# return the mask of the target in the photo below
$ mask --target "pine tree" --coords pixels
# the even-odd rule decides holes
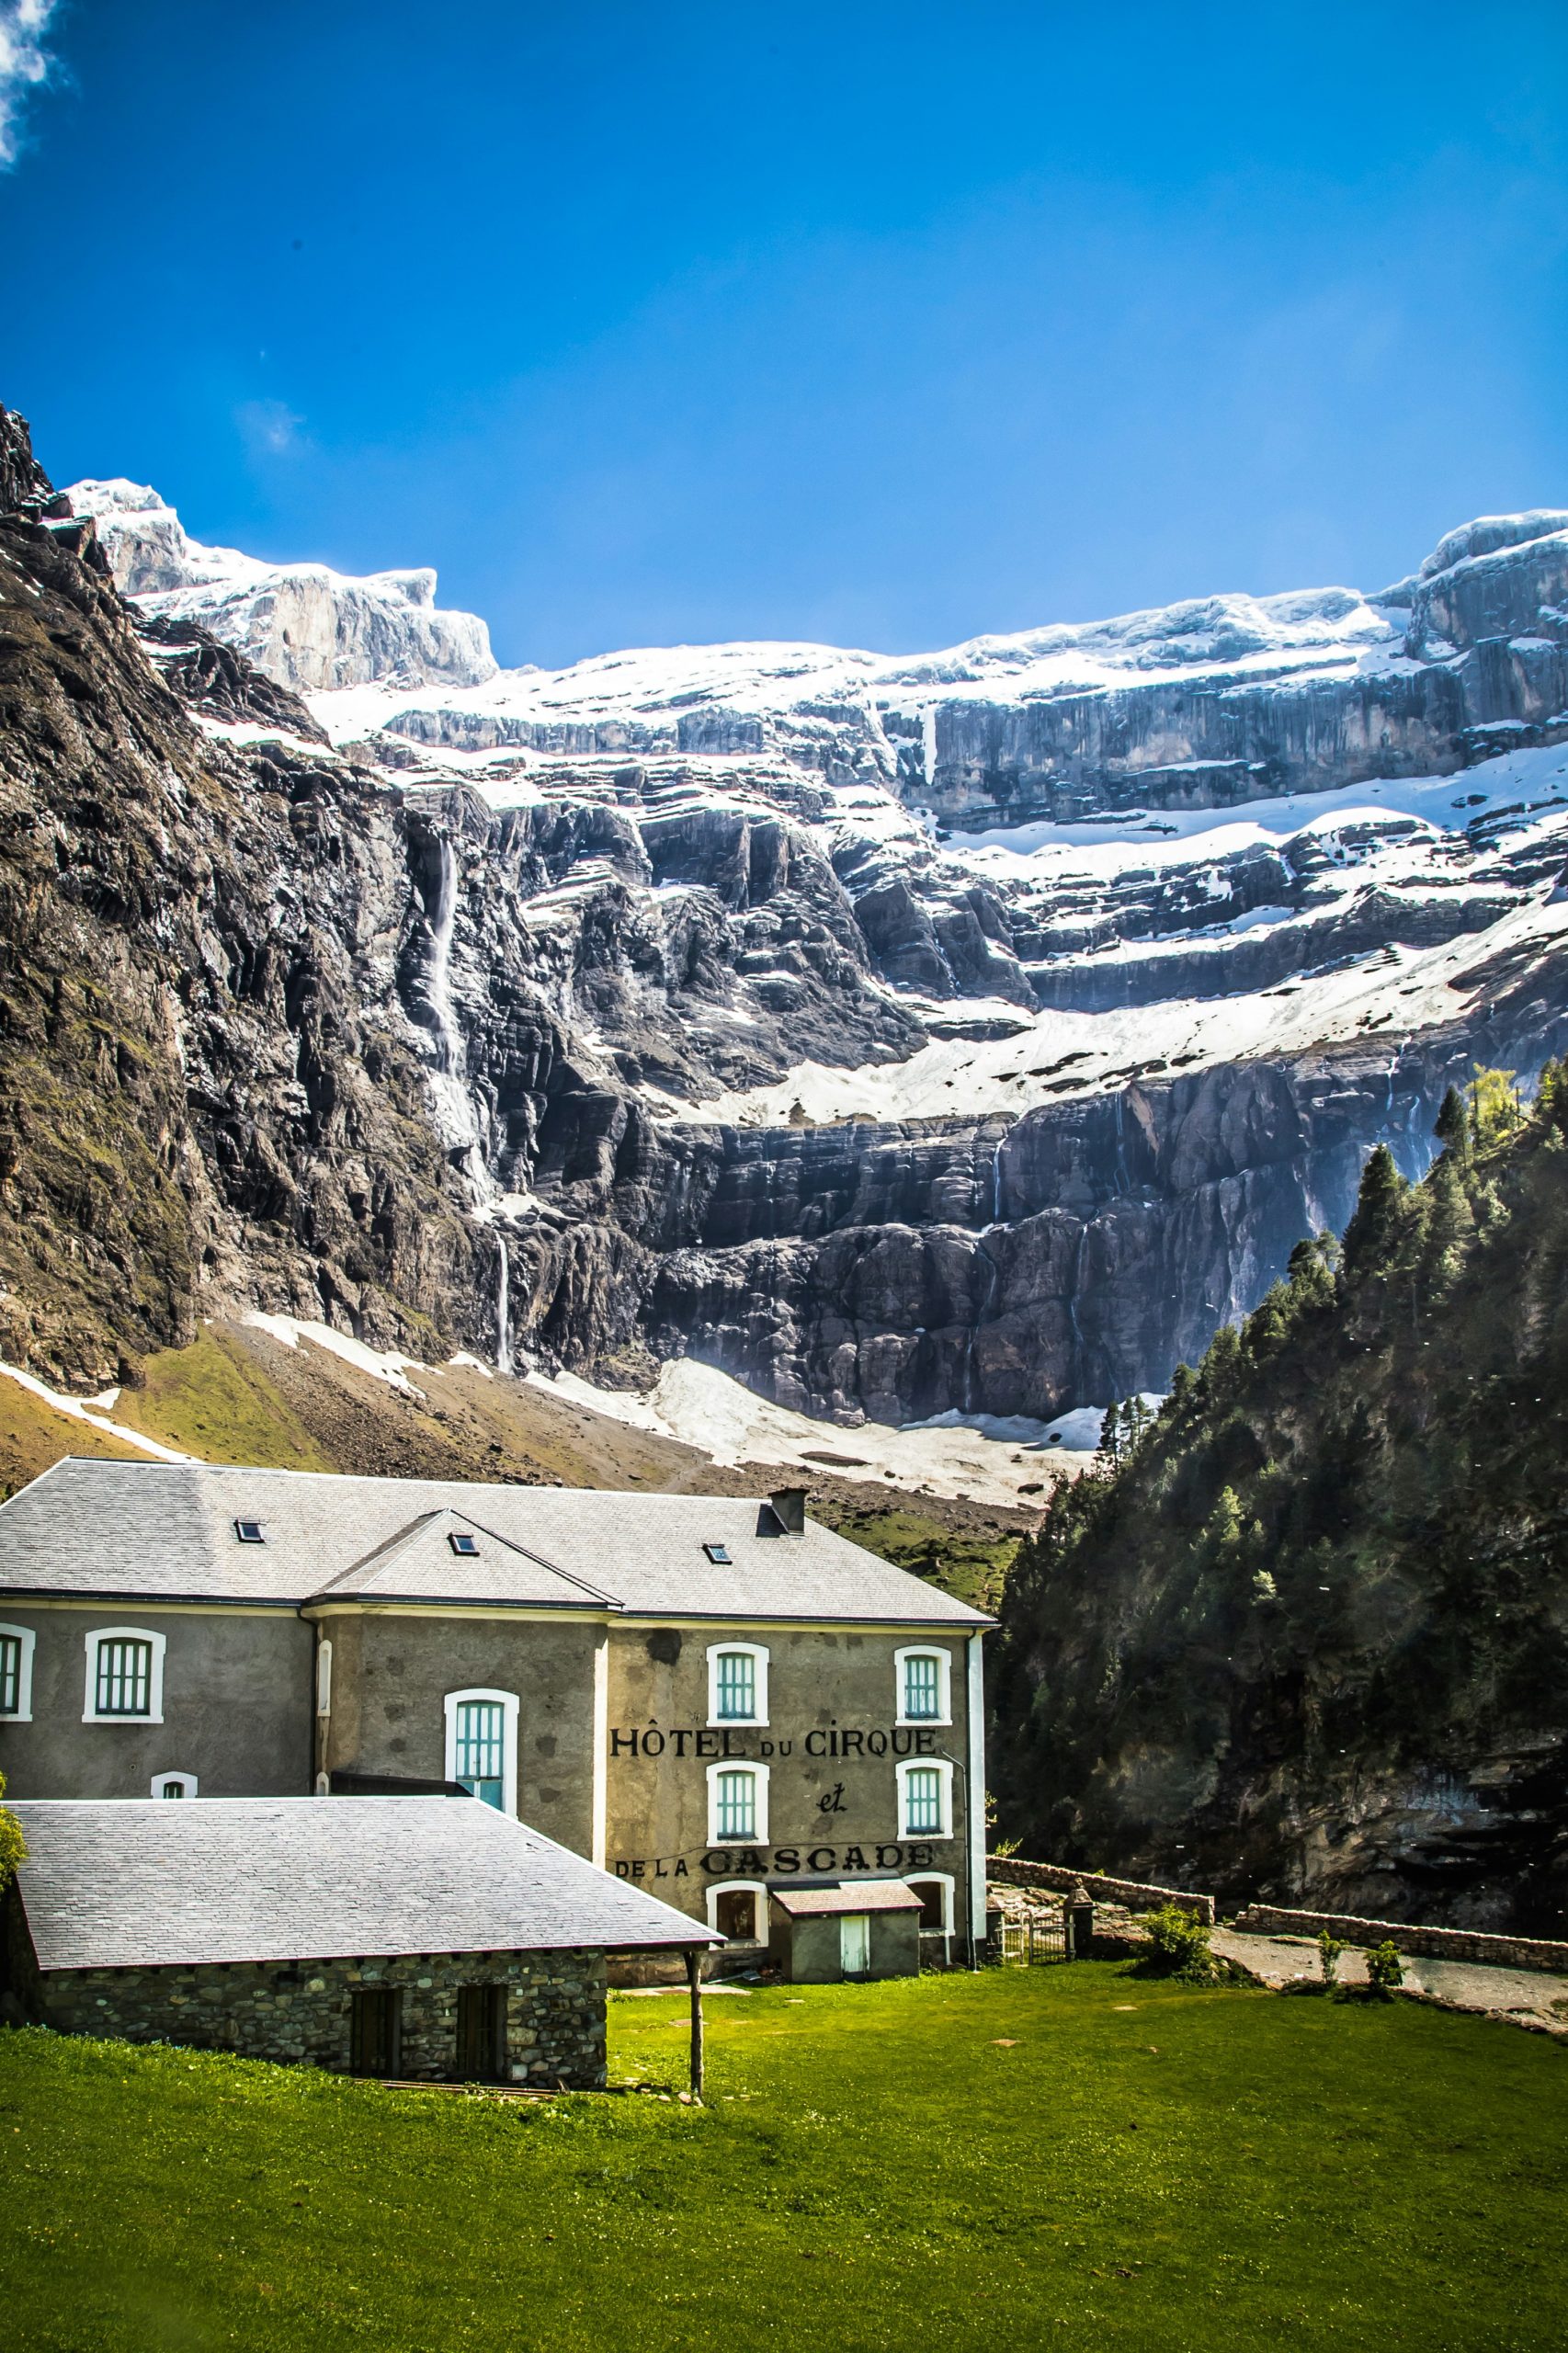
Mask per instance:
[[[1450,1149],[1435,1166],[1425,1185],[1429,1209],[1423,1252],[1423,1286],[1428,1302],[1449,1288],[1461,1271],[1468,1245],[1475,1231],[1475,1216]]]
[[[1471,1145],[1471,1128],[1464,1097],[1458,1088],[1450,1085],[1446,1092],[1435,1123],[1434,1133],[1447,1154],[1462,1160],[1468,1156]]]
[[[1410,1188],[1401,1174],[1387,1144],[1378,1144],[1364,1166],[1357,1207],[1345,1233],[1343,1259],[1345,1275],[1352,1283],[1370,1275],[1389,1271],[1400,1236]]]
[[[1199,1376],[1206,1402],[1221,1400],[1232,1392],[1238,1376],[1242,1355],[1240,1336],[1233,1325],[1221,1324],[1216,1331],[1201,1364]]]

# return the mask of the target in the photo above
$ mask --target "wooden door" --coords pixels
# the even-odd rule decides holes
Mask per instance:
[[[463,1985],[459,1989],[457,2020],[457,2075],[463,2082],[498,2081],[504,2078],[506,1989],[497,1984]]]
[[[862,1914],[842,1915],[840,1929],[840,1953],[842,1972],[846,1977],[869,1974],[870,1963],[869,1915]]]
[[[399,1997],[397,1989],[375,1988],[354,1991],[351,1999],[351,2071],[358,2075],[389,2077],[396,2074],[398,2056]]]

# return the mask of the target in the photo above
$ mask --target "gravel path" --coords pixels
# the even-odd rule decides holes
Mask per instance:
[[[1568,2037],[1568,1976],[1401,1954],[1405,1987],[1448,2006],[1505,2018],[1516,2023]],[[1262,1983],[1278,1987],[1292,1977],[1319,1975],[1316,1940],[1244,1934],[1222,1928],[1213,1932],[1212,1948],[1217,1954],[1236,1961]],[[1366,1983],[1365,1956],[1359,1949],[1347,1947],[1340,1958],[1339,1977],[1346,1984]]]

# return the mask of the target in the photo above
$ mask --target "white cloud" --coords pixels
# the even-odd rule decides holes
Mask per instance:
[[[55,63],[42,43],[58,8],[60,0],[0,0],[0,169],[15,162],[18,150],[20,115],[28,91],[46,81]]]
[[[258,400],[243,404],[235,413],[240,434],[252,459],[278,457],[292,454],[306,445],[301,430],[306,421],[278,400]]]

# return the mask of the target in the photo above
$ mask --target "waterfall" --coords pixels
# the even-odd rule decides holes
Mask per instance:
[[[439,874],[434,906],[426,910],[431,931],[431,950],[427,973],[427,995],[436,1038],[436,1068],[433,1083],[438,1126],[449,1146],[473,1148],[479,1142],[478,1127],[468,1086],[466,1049],[455,1012],[450,966],[458,902],[458,861],[454,845],[448,835],[439,836]]]
[[[497,1236],[499,1256],[495,1317],[496,1324],[496,1370],[503,1375],[510,1375],[514,1369],[511,1331],[509,1288],[509,1253],[506,1239]]]

